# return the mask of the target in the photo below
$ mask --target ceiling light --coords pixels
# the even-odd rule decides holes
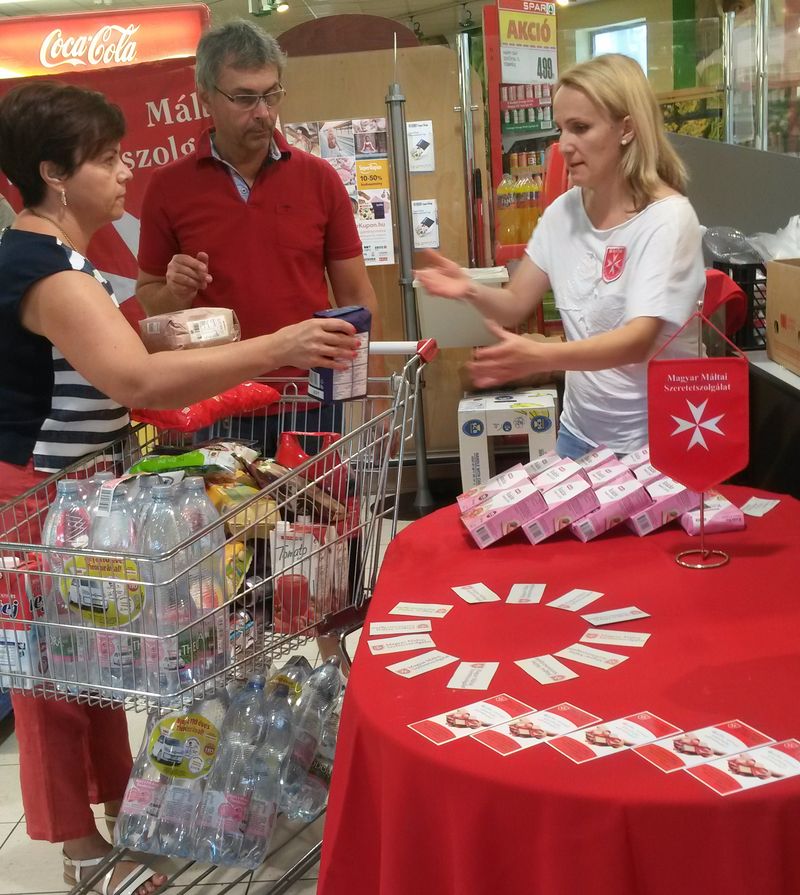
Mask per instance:
[[[282,13],[289,10],[289,4],[286,2],[279,2],[275,8],[278,13]]]

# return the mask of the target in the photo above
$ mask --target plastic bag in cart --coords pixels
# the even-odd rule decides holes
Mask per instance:
[[[153,425],[158,428],[186,432],[195,432],[227,417],[243,415],[276,403],[280,397],[279,393],[269,385],[252,381],[247,381],[218,395],[177,410],[161,410],[135,409],[131,410],[131,418],[139,422]]]

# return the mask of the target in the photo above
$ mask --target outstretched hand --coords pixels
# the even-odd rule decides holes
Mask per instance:
[[[273,335],[279,339],[283,354],[284,365],[296,366],[303,369],[314,367],[324,367],[339,370],[348,369],[357,353],[360,343],[355,336],[355,329],[349,322],[334,318],[313,318],[283,328]]]
[[[423,253],[428,266],[419,270],[415,271],[415,276],[430,294],[445,298],[458,299],[466,297],[472,288],[473,282],[471,278],[459,265],[436,252],[429,249]]]
[[[549,372],[557,368],[554,362],[553,346],[546,343],[536,342],[507,331],[493,321],[487,319],[485,323],[487,328],[499,340],[497,344],[484,348],[476,349],[473,360],[467,365],[474,385],[479,388],[488,388],[513,382],[535,373]]]

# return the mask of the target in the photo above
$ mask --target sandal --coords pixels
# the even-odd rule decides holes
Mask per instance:
[[[121,880],[111,893],[109,889],[116,865],[114,864],[92,887],[89,891],[102,895],[134,895],[138,888],[152,878],[156,874],[153,869],[143,864],[137,864],[131,872]],[[81,860],[74,860],[69,858],[62,852],[64,867],[63,879],[65,883],[71,887],[78,885],[84,876],[91,875],[92,870],[104,861],[108,856]]]

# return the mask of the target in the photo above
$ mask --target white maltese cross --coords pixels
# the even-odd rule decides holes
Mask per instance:
[[[687,447],[687,451],[698,444],[708,451],[708,446],[705,440],[702,429],[724,436],[724,432],[720,430],[718,425],[725,413],[711,419],[702,420],[709,399],[707,399],[697,406],[686,400],[692,419],[686,420],[671,414],[678,427],[670,434],[674,436],[688,430],[693,430]]]

